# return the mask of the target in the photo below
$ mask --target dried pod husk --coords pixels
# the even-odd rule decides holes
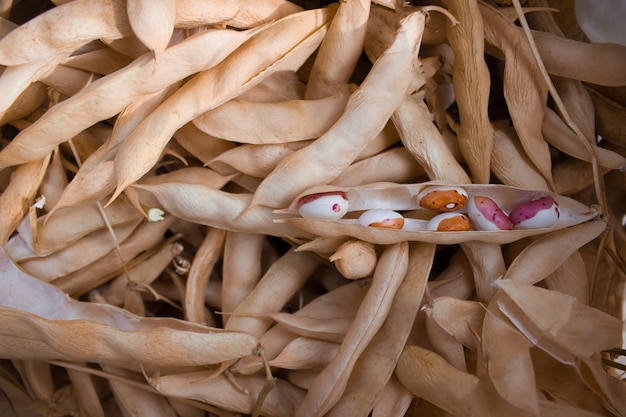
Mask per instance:
[[[224,252],[222,262],[222,296],[221,311],[227,313],[234,311],[239,304],[253,291],[262,275],[262,256],[264,244],[266,240],[264,235],[260,234],[229,232],[226,236],[224,247]],[[229,315],[223,315],[222,320],[224,324],[228,321]]]
[[[312,384],[306,396],[295,414],[296,417],[309,417],[326,414],[337,402],[345,391],[349,377],[353,370],[358,359],[375,337],[388,315],[393,302],[394,297],[406,275],[408,268],[409,247],[405,241],[396,245],[387,246],[382,254],[372,280],[372,285],[361,303],[352,325],[348,331],[335,357]]]
[[[520,415],[536,416],[543,415],[539,412],[537,387],[530,353],[530,349],[533,345],[522,333],[510,325],[500,310],[498,300],[503,297],[499,291],[488,306],[484,318],[481,337],[481,349],[486,365],[487,373],[497,393],[508,403],[520,410]]]
[[[154,52],[156,59],[160,56],[167,47],[174,31],[174,24],[176,13],[176,1],[172,0],[162,1],[128,0],[126,5],[127,7],[128,20],[133,32],[142,43]]]
[[[498,288],[505,294],[497,300],[499,309],[527,339],[533,341],[534,345],[562,363],[573,366],[581,379],[601,400],[605,408],[615,415],[623,414],[626,407],[626,399],[624,387],[620,380],[610,375],[603,368],[599,352],[621,344],[623,322],[615,317],[602,311],[578,303],[575,298],[562,293],[507,279],[497,281]]]
[[[62,62],[63,66],[74,68],[101,75],[108,75],[130,64],[133,60],[128,56],[124,55],[110,48],[102,48],[100,49],[90,50],[83,53],[78,53],[67,58]]]
[[[61,54],[69,53],[92,40],[99,39],[117,39],[130,35],[131,31],[126,15],[125,2],[105,0],[92,1],[88,0],[81,0],[68,3],[62,6],[53,8],[39,15],[5,36],[0,44],[0,64],[5,65],[17,65],[44,59]]]
[[[270,361],[270,365],[276,367],[284,369],[322,369],[328,365],[336,354],[340,344],[322,340],[304,337],[298,337],[288,344],[278,356]]]
[[[257,26],[263,23],[271,22],[285,16],[299,12],[304,9],[297,4],[289,1],[281,0],[271,0],[252,3],[242,2],[238,3],[240,12],[225,23],[239,28],[243,23],[248,28]],[[237,26],[238,21],[242,22]],[[206,5],[202,8],[206,9]],[[200,2],[204,5],[206,3]],[[221,1],[219,4],[223,4]]]
[[[239,8],[239,4],[235,2],[223,3],[219,3],[221,7],[217,7],[218,2],[210,1],[201,1],[186,0],[182,1],[177,1],[175,13],[176,13],[176,28],[192,29],[202,25],[206,25],[218,23],[222,24],[226,20],[231,18],[237,14]]]
[[[166,397],[162,396],[158,393],[134,386],[130,386],[126,383],[115,378],[111,378],[108,382],[115,397],[117,405],[121,411],[121,415],[159,415],[165,417],[174,417],[177,415]],[[136,374],[130,371],[111,365],[102,365],[102,370],[113,376],[124,379],[131,379],[136,378]]]
[[[321,98],[333,94],[338,90],[347,90],[350,78],[353,73],[361,55],[369,18],[370,0],[348,0],[340,3],[327,35],[321,44],[313,66],[310,72],[306,89],[305,97],[309,99]]]
[[[39,188],[39,194],[46,197],[43,207],[43,213],[48,213],[55,207],[68,183],[68,179],[62,156],[60,150],[58,150],[53,153],[48,167]]]
[[[23,130],[0,154],[0,165],[7,166],[38,159],[49,153],[55,146],[68,140],[95,123],[114,116],[136,101],[137,96],[158,92],[170,85],[198,71],[206,70],[222,60],[256,32],[251,31],[241,32],[233,31],[211,30],[192,37],[170,48],[162,54],[158,62],[153,62],[153,53],[147,53],[119,71],[102,78],[99,82],[91,84],[75,95],[55,105],[41,118],[29,128]],[[220,45],[220,48],[211,48],[210,45]],[[5,72],[0,79],[7,77]]]
[[[475,181],[481,183],[488,183],[490,175],[490,160],[494,137],[494,133],[489,120],[488,112],[490,84],[489,70],[484,59],[485,41],[489,39],[489,25],[478,6],[478,2],[457,0],[449,0],[445,3],[449,10],[461,21],[457,24],[450,24],[446,26],[446,32],[449,43],[454,52],[454,61],[452,78],[460,120],[457,136],[460,151],[464,158]]]
[[[136,284],[142,284],[151,285],[158,277],[161,272],[171,263],[175,256],[182,252],[182,245],[175,243],[170,243],[161,247],[158,251],[146,259],[131,268],[129,267],[125,273],[117,276],[109,285],[105,290],[103,294],[109,304],[120,306],[124,305],[126,293],[131,292],[137,292]]]
[[[496,291],[492,284],[494,280],[499,279],[506,271],[506,264],[502,253],[502,249],[501,245],[493,243],[477,242],[465,242],[460,245],[472,270],[472,278],[475,293],[478,299],[483,302],[489,302],[494,295]]]
[[[49,255],[25,260],[20,263],[20,267],[28,273],[46,282],[68,275],[80,269],[89,265],[104,256],[115,248],[115,243],[110,238],[111,232],[105,228],[89,233],[78,240]],[[119,243],[124,242],[143,221],[139,218],[135,219],[119,225],[114,225],[113,230]]]
[[[210,321],[205,314],[205,299],[204,295],[207,285],[210,276],[216,263],[222,256],[224,244],[227,232],[224,229],[212,228],[207,233],[196,253],[190,267],[186,284],[183,308],[185,319],[191,322],[205,324]]]
[[[25,361],[14,362],[17,369],[22,379],[35,399],[51,402],[53,400],[54,390],[54,383],[50,365],[44,361],[36,360],[23,360]]]
[[[5,245],[28,211],[29,203],[33,202],[40,184],[44,176],[50,160],[49,157],[41,160],[24,164],[17,168],[13,173],[9,184],[0,195],[0,207],[2,214],[2,221],[0,224],[0,245]]]
[[[317,260],[305,253],[296,252],[292,250],[288,252],[276,261],[272,265],[259,281],[254,289],[236,308],[226,324],[225,329],[233,331],[238,331],[260,337],[272,326],[272,320],[266,317],[260,317],[259,314],[269,314],[278,312],[301,288],[318,266]]]
[[[103,284],[123,272],[123,266],[143,252],[151,250],[164,241],[164,234],[174,225],[177,220],[174,216],[165,216],[164,221],[154,222],[145,222],[137,227],[127,239],[120,243],[120,251],[112,250],[102,257],[82,268],[72,273],[61,276],[50,283],[73,297],[78,297]],[[123,253],[123,257],[119,257],[119,253]]]
[[[293,197],[314,184],[327,183],[333,180],[347,168],[384,127],[395,108],[409,87],[410,77],[405,76],[413,71],[416,53],[423,30],[425,15],[419,11],[406,17],[398,31],[394,42],[376,62],[361,85],[348,99],[346,110],[329,131],[305,148],[287,157],[265,178],[256,191],[251,206],[262,205],[278,208],[287,204]]]
[[[297,215],[297,203],[302,197],[317,193],[344,192],[349,202],[349,211],[342,219],[334,220],[294,217],[276,220],[280,222],[287,222],[314,235],[331,237],[348,236],[377,244],[389,244],[404,241],[422,241],[441,244],[453,244],[471,241],[480,241],[501,244],[509,243],[525,237],[537,235],[579,224],[594,218],[599,214],[598,210],[573,199],[546,190],[530,190],[498,184],[448,184],[438,181],[411,184],[377,183],[356,187],[338,187],[327,185],[312,187],[297,197],[287,209],[275,211],[279,213]],[[405,226],[403,230],[397,230],[362,226],[350,211],[356,212],[375,209],[383,210],[424,212],[425,217],[431,217],[438,212],[420,208],[417,197],[423,190],[434,185],[452,188],[462,186],[470,199],[475,196],[483,196],[495,201],[504,213],[509,213],[520,205],[546,197],[551,197],[559,207],[560,216],[553,226],[540,228],[490,231],[484,230],[451,231],[441,232],[429,230],[407,230],[407,224],[414,223],[416,219],[405,216]]]
[[[601,93],[593,89],[589,89],[594,105],[596,126],[598,134],[611,143],[622,146],[626,146],[626,126],[623,122],[626,118],[626,109],[623,102],[615,101],[614,97],[604,96],[605,92]]]
[[[420,177],[424,178],[426,174],[424,170],[410,153],[403,147],[393,147],[375,155],[361,160],[352,164],[331,183],[340,186],[357,186],[375,182],[408,182]]]
[[[580,251],[575,251],[555,270],[545,278],[545,284],[547,288],[556,291],[569,295],[575,298],[579,303],[588,305],[590,300],[590,280],[589,280],[585,262]]]
[[[371,413],[372,417],[391,417],[396,416],[398,417],[408,415],[407,412],[413,401],[413,394],[409,391],[393,376],[392,376],[384,387],[383,391],[376,400],[374,407]]]
[[[29,85],[15,100],[8,109],[0,112],[0,124],[4,125],[11,121],[20,119],[27,116],[40,107],[47,98],[47,92],[48,88],[43,82],[36,82]]]
[[[326,31],[326,25],[332,17],[332,13],[327,9],[315,9],[284,18],[271,24],[251,38],[218,64],[208,70],[197,74],[166,100],[143,121],[135,129],[125,140],[115,158],[115,168],[118,186],[111,200],[147,172],[159,161],[162,152],[176,130],[200,115],[243,93],[274,73],[299,67],[319,44]],[[173,108],[177,109],[178,117],[173,118],[169,117]],[[264,48],[265,54],[257,54],[259,48]],[[207,88],[212,91],[207,95]]]
[[[485,24],[485,37],[488,43],[501,50],[505,57],[505,63],[503,75],[503,90],[512,121],[526,154],[549,184],[552,185],[551,164],[549,148],[542,136],[541,128],[548,91],[548,86],[540,74],[540,67],[532,57],[532,50],[517,27],[494,8],[481,3],[479,5]]]
[[[161,376],[157,374],[149,378],[149,382],[160,394],[170,397],[192,399],[216,406],[223,410],[245,414],[250,414],[254,408],[256,399],[262,391],[266,381],[262,375],[240,376],[234,380],[244,389],[239,389],[224,375],[216,376],[210,371],[192,373],[165,375]],[[296,409],[303,399],[305,393],[301,390],[282,379],[278,379],[275,386],[268,394],[260,409],[261,415],[282,417],[293,416]]]
[[[502,278],[534,284],[549,276],[576,251],[600,235],[607,228],[607,224],[603,219],[583,224],[545,236],[535,240],[524,249],[510,264]]]
[[[398,359],[414,327],[414,322],[423,298],[435,253],[436,245],[420,243],[415,243],[409,246],[409,261],[407,273],[398,289],[391,307],[383,325],[360,356],[351,373],[342,397],[325,416],[328,417],[359,416],[369,415],[370,411],[375,408],[375,404],[385,395],[385,387],[389,382]],[[390,417],[395,414],[385,414]]]
[[[444,358],[430,350],[425,349],[415,345],[410,344],[405,347],[396,367],[395,374],[399,380],[414,396],[423,399],[444,410],[456,415],[470,415],[471,411],[478,408],[475,403],[484,403],[481,398],[476,398],[476,394],[480,393],[478,377],[458,370],[448,363]]]
[[[425,312],[428,317],[436,323],[447,333],[456,339],[458,342],[476,352],[480,347],[476,335],[481,333],[485,314],[485,307],[476,301],[461,300],[454,297],[445,296],[435,298],[425,306]]]
[[[140,363],[148,370],[178,367],[192,367],[213,364],[250,354],[256,349],[258,342],[254,337],[243,333],[227,332],[171,318],[141,318],[111,305],[75,301],[55,286],[45,283],[23,272],[1,251],[0,256],[0,315],[3,324],[0,354],[3,358],[84,361],[96,361],[139,371]],[[88,341],[93,343],[70,343],[77,340]],[[41,300],[33,304],[32,299]]]
[[[197,184],[188,184],[180,183],[166,183],[153,185],[141,184],[134,184],[135,188],[148,191],[156,197],[163,209],[181,219],[195,223],[235,231],[251,233],[260,233],[278,236],[303,236],[303,232],[293,227],[272,222],[274,218],[271,209],[260,207],[244,212],[249,205],[252,196],[248,194],[234,194]]]
[[[298,246],[297,251],[310,251],[318,254],[329,255],[337,251],[341,245],[350,240],[349,238],[345,237],[336,237],[332,238],[322,237],[317,237],[309,241]]]
[[[474,274],[472,266],[463,250],[459,250],[450,257],[450,262],[447,268],[440,273],[433,279],[429,280],[428,285],[428,291],[432,299],[443,296],[453,297],[460,300],[465,300],[469,299],[475,295],[475,289]]]
[[[288,370],[287,373],[287,377],[289,382],[297,387],[307,390],[310,389],[313,382],[318,376],[320,373],[320,371],[312,370]]]
[[[205,163],[206,165],[223,175],[228,175],[240,173],[257,177],[262,178],[268,175],[284,157],[310,144],[310,140],[294,142],[274,144],[244,144],[224,151],[220,153],[214,158]],[[224,140],[219,142],[230,143]]]
[[[423,100],[417,100],[407,95],[402,101],[392,116],[392,120],[398,131],[405,149],[423,168],[430,179],[445,179],[452,182],[467,183],[471,182],[469,177],[463,168],[457,161],[453,150],[446,142],[445,138],[434,123],[431,111]]]
[[[591,163],[564,155],[554,166],[553,171],[553,175],[555,187],[555,191],[564,195],[572,195],[586,189],[594,184],[594,176],[593,167]],[[610,170],[607,168],[599,167],[598,171],[602,177]]]
[[[345,108],[348,94],[338,94],[317,100],[291,100],[272,103],[237,100],[230,101],[200,116],[193,120],[194,125],[207,134],[223,139],[250,144],[271,144],[291,142],[317,138],[323,134],[338,120]]]
[[[89,409],[93,417],[104,417],[105,415],[98,393],[98,386],[97,381],[86,372],[76,369],[72,369],[68,367],[66,370],[67,374],[72,386],[75,391],[78,403],[83,410]],[[86,367],[87,363],[81,363],[78,365]]]
[[[108,39],[102,39],[101,42],[111,49],[117,52],[125,55],[133,59],[137,58],[144,54],[149,53],[154,57],[153,52],[148,49],[136,36],[131,36],[123,38],[110,40]]]
[[[198,167],[185,167],[164,174],[145,176],[141,181],[142,184],[151,185],[165,184],[174,182],[178,182],[188,184],[196,184],[212,188],[219,190],[235,176],[224,176],[208,168]],[[145,213],[144,207],[148,208],[159,207],[157,200],[147,193],[136,188],[129,188],[124,192],[129,203],[141,213]]]
[[[626,62],[626,46],[618,44],[606,43],[593,43],[578,41],[541,31],[532,31],[533,38],[546,69],[550,74],[605,86],[622,86],[626,84],[626,75],[623,69]],[[582,61],[586,65],[579,65]]]
[[[271,359],[277,356],[284,347],[298,335],[318,338],[324,340],[340,343],[343,339],[348,329],[344,326],[339,329],[337,325],[339,320],[349,327],[349,323],[355,316],[371,284],[371,278],[353,281],[341,286],[316,298],[294,313],[275,313],[267,315],[279,324],[263,334],[259,341],[264,348],[266,358]],[[235,372],[243,374],[252,374],[262,369],[263,365],[258,355],[249,355],[238,362],[231,369]],[[336,319],[341,316],[345,319]],[[313,329],[311,324],[316,325]]]
[[[34,248],[39,256],[45,256],[70,245],[90,233],[105,228],[106,224],[97,208],[96,203],[88,203],[56,211],[53,216],[47,215],[39,218],[31,217],[31,230]],[[107,220],[112,226],[116,226],[133,222],[139,218],[140,214],[125,201],[119,200],[105,209]],[[20,229],[20,233],[28,233]]]
[[[256,102],[277,103],[285,101],[298,100],[303,99],[305,86],[300,77],[296,72],[300,66],[294,65],[287,65],[282,69],[269,75],[258,83],[236,97],[237,100]],[[298,59],[306,59],[306,57],[302,56]],[[264,25],[258,30],[263,30]],[[331,13],[335,9],[330,8]]]
[[[432,350],[443,357],[447,362],[455,368],[462,371],[467,372],[468,369],[464,352],[463,345],[458,341],[444,329],[426,315],[424,322],[424,331]]]
[[[46,74],[49,76],[54,72],[55,68],[61,68],[58,64],[67,56],[61,55],[32,62],[4,68],[0,80],[0,84],[3,94],[0,98],[0,111],[3,114],[10,112],[19,97],[22,96],[30,85],[38,81]],[[69,81],[75,82],[75,80],[71,79]]]
[[[374,245],[370,243],[357,240],[351,240],[341,245],[338,249],[328,260],[334,263],[337,269],[345,278],[352,279],[360,279],[371,275],[374,271],[378,259]]]
[[[492,173],[504,184],[517,187],[531,189],[540,189],[549,190],[550,188],[546,180],[540,173],[524,151],[514,127],[506,120],[491,123],[495,131],[494,145],[492,150],[491,167]]]
[[[313,317],[299,311],[298,314],[284,313],[273,313],[266,315],[276,322],[281,328],[290,332],[295,336],[300,336],[320,340],[336,343],[341,343],[353,323],[355,314],[354,312],[350,312],[349,317],[337,318],[336,316],[340,312],[327,312],[325,317]],[[268,334],[268,331],[260,340]]]
[[[565,153],[578,159],[591,162],[592,156],[587,150],[585,146],[575,134],[559,116],[556,112],[546,107],[542,129],[546,141],[556,148]],[[597,161],[599,166],[612,169],[621,170],[626,169],[626,158],[618,153],[592,144]]]

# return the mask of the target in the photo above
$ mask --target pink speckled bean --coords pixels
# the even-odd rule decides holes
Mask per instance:
[[[513,224],[507,215],[491,198],[483,196],[476,196],[471,198],[468,207],[468,214],[474,226],[477,230],[509,230],[513,229]]]
[[[509,217],[515,228],[536,228],[551,227],[555,225],[559,217],[559,210],[558,205],[552,197],[546,196],[520,205],[511,212]]]

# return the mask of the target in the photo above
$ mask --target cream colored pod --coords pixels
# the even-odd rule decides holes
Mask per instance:
[[[599,214],[597,210],[568,197],[547,191],[531,190],[497,184],[449,184],[434,181],[414,184],[376,183],[353,187],[340,187],[325,185],[313,187],[303,192],[285,209],[276,212],[287,216],[276,221],[289,223],[312,235],[330,237],[348,236],[377,244],[391,244],[406,241],[421,241],[439,244],[454,244],[469,241],[481,241],[499,244],[506,244],[525,237],[541,234],[579,224],[593,219]],[[308,201],[319,195],[332,196],[337,200],[326,199],[324,210],[328,211],[328,203],[340,203],[345,204],[346,213],[339,209],[340,217],[331,218],[308,212],[305,217],[301,212],[302,201]],[[369,217],[382,211],[393,211],[403,222],[402,227],[376,227]]]
[[[348,279],[358,279],[370,276],[374,273],[378,260],[376,249],[374,244],[355,239],[343,243],[328,259],[333,263],[342,276]]]

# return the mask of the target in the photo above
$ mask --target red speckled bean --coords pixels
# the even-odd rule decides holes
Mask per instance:
[[[483,196],[476,196],[469,200],[468,213],[473,225],[479,230],[509,230],[513,229],[513,224],[507,215],[491,198]]]
[[[559,209],[557,204],[553,198],[549,196],[548,196],[522,204],[514,209],[510,214],[510,219],[516,228],[532,228],[551,227],[558,221],[559,215]]]

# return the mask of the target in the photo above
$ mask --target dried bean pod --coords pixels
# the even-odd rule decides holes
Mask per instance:
[[[585,222],[597,216],[598,212],[596,208],[590,207],[571,198],[543,190],[530,190],[498,184],[462,184],[463,188],[467,191],[468,197],[483,196],[495,201],[504,213],[509,213],[522,204],[546,197],[551,197],[559,207],[560,215],[557,222],[551,227],[527,229],[489,231],[485,230],[452,231],[444,233],[425,229],[420,223],[425,221],[405,216],[405,223],[402,231],[382,228],[364,227],[349,213],[343,218],[338,220],[329,220],[317,218],[302,218],[297,215],[297,203],[301,197],[321,192],[344,192],[350,202],[350,211],[362,211],[375,209],[390,210],[401,212],[414,210],[427,212],[417,204],[417,196],[428,187],[435,185],[454,187],[459,185],[440,182],[427,182],[412,184],[378,183],[355,187],[338,187],[326,185],[313,187],[302,193],[285,209],[274,212],[296,216],[275,221],[287,222],[305,231],[318,236],[335,237],[348,236],[377,244],[389,244],[409,240],[422,241],[441,244],[454,244],[471,241],[480,241],[500,244],[509,243],[525,237],[546,233],[550,230],[561,229]]]

